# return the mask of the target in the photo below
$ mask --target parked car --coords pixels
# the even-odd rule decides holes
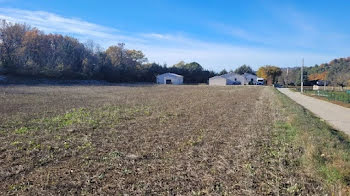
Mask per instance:
[[[231,84],[234,85],[241,85],[241,82],[239,81],[235,81]]]
[[[274,84],[273,86],[276,88],[283,88],[283,85],[279,84]]]
[[[324,86],[324,85],[328,86],[329,82],[327,81],[321,80],[319,80],[315,83],[319,86]]]
[[[264,83],[264,78],[257,78],[257,83],[255,84],[260,85],[264,85],[265,81]]]

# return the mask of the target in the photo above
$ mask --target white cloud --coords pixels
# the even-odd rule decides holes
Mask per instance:
[[[330,56],[319,54],[296,52],[287,52],[277,51],[255,48],[249,48],[230,46],[212,44],[208,44],[208,47],[203,48],[199,47],[191,49],[189,48],[176,48],[172,47],[152,46],[152,48],[146,47],[141,50],[146,52],[150,59],[155,59],[158,63],[168,62],[169,64],[173,64],[181,60],[188,62],[193,61],[199,62],[209,69],[218,71],[224,69],[234,69],[241,65],[246,64],[250,65],[255,69],[263,65],[269,65],[288,66],[292,67],[301,65],[301,58],[305,58],[306,65],[313,65],[317,63],[323,63],[327,62],[331,59],[336,58],[336,56]]]
[[[139,32],[132,33],[88,22],[80,19],[72,18],[68,18],[51,13],[42,11],[34,11],[5,8],[0,8],[0,19],[5,19],[12,22],[26,23],[46,32],[47,33],[59,33],[71,35],[83,41],[91,39],[99,43],[104,47],[114,44],[122,42],[126,43],[128,48],[132,48],[142,50],[146,55],[150,61],[171,65],[176,63],[181,60],[188,61],[196,61],[203,65],[205,68],[218,71],[224,68],[229,70],[243,64],[247,64],[251,65],[256,69],[262,65],[270,64],[282,66],[297,66],[302,57],[306,58],[306,62],[311,65],[328,61],[336,56],[327,56],[320,54],[276,50],[263,48],[234,45],[227,43],[218,43],[205,41],[192,38],[183,34],[162,34],[154,32],[149,33]],[[244,30],[231,31],[242,38],[246,35]],[[258,41],[259,37],[249,36],[245,39],[252,39]]]
[[[103,40],[115,40],[126,41],[141,41],[143,40],[138,40],[133,37],[128,36],[121,34],[119,30],[114,28],[111,28],[88,22],[80,19],[72,18],[67,18],[51,13],[43,11],[32,11],[16,9],[6,8],[0,8],[0,19],[4,19],[11,22],[25,23],[37,28],[46,32],[55,33],[71,34],[74,36],[95,38]]]

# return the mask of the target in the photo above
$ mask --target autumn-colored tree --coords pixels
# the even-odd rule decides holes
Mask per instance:
[[[277,77],[281,75],[282,74],[282,70],[278,67],[274,66],[263,66],[265,67],[260,67],[257,72],[257,76],[263,78],[267,81],[267,84],[272,85],[270,84],[275,84],[277,80]]]
[[[30,28],[26,25],[15,24],[9,23],[4,20],[0,21],[0,55],[1,53],[0,60],[2,61],[2,65],[7,69],[14,71],[18,69],[21,69],[21,65],[19,61],[21,60],[20,49],[21,49],[23,40],[26,33],[29,29]]]
[[[125,45],[121,45],[119,46],[110,46],[106,51],[107,56],[110,60],[112,65],[116,67],[121,65],[123,62],[123,53],[125,53],[123,46]]]
[[[187,63],[182,62],[173,67],[169,67],[155,63],[147,64],[147,59],[141,50],[125,49],[125,44],[121,43],[110,47],[104,52],[97,44],[90,40],[83,44],[73,37],[56,34],[47,34],[37,29],[21,24],[14,24],[4,21],[0,21],[0,68],[1,74],[9,74],[25,76],[58,78],[71,79],[102,79],[114,82],[153,82],[156,75],[168,72],[173,72],[185,76],[185,82],[192,83],[202,83],[207,82],[209,78],[215,75],[215,73],[203,69],[200,64],[195,62]]]
[[[147,58],[145,56],[142,51],[138,50],[126,50],[126,54],[127,58],[128,58],[133,61],[136,62],[140,63],[144,63],[147,62]]]
[[[268,77],[265,67],[260,67],[257,72],[257,76],[261,78],[264,78],[266,81],[268,78]]]
[[[323,72],[321,73],[317,73],[311,74],[308,76],[308,80],[312,81],[321,80],[326,80],[328,72]]]

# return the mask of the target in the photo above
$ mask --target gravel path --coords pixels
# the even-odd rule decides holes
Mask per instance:
[[[350,135],[350,109],[325,101],[310,97],[302,94],[298,92],[294,92],[289,89],[285,88],[279,88],[278,90],[289,97],[293,100],[307,109],[325,121],[336,129],[344,132]]]

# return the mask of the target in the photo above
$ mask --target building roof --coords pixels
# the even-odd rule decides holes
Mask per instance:
[[[234,81],[235,79],[248,82],[247,77],[257,77],[257,76],[252,74],[246,73],[242,74],[242,75],[232,72],[230,73],[229,73],[222,75],[219,76],[215,76],[209,79],[224,78],[225,78],[225,79]]]
[[[216,76],[209,78],[210,79],[227,79],[225,77],[221,76]]]
[[[228,73],[223,75],[217,76],[215,76],[209,79],[212,79],[221,78],[228,79],[237,78],[244,77],[240,75],[235,73]]]
[[[233,72],[230,72],[232,73],[228,73],[221,76],[226,78],[230,77],[239,76],[242,76]]]
[[[161,74],[156,77],[165,75],[170,76],[178,77],[182,77],[184,76],[180,75],[173,73],[163,73],[165,74]]]
[[[257,77],[256,75],[248,73],[246,73],[242,74],[246,77],[248,76]]]

